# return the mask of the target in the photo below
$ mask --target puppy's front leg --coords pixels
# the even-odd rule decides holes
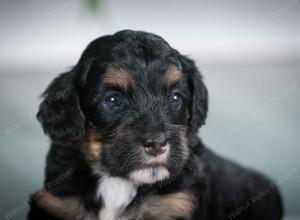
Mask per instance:
[[[144,202],[140,208],[137,220],[174,220],[178,219],[187,220],[191,218],[193,211],[195,207],[195,201],[193,197],[190,193],[186,192],[180,192],[176,193],[163,195],[157,195],[152,197],[148,200]]]

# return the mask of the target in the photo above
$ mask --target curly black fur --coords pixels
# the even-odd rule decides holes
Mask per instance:
[[[282,220],[283,210],[280,196],[274,184],[264,176],[220,157],[205,147],[197,135],[199,128],[204,124],[208,108],[208,93],[194,61],[172,48],[159,36],[144,32],[126,30],[94,40],[83,53],[77,65],[71,70],[55,78],[43,94],[43,99],[37,116],[45,132],[51,139],[51,146],[47,159],[44,190],[31,198],[31,209],[27,219],[93,219],[97,219],[104,202],[96,193],[99,182],[103,175],[108,175],[128,179],[132,171],[145,165],[141,155],[143,150],[143,141],[155,134],[162,134],[170,146],[169,158],[165,165],[171,175],[167,178],[150,184],[138,184],[138,192],[124,212],[131,210],[139,211],[138,207],[147,202],[148,197],[159,195],[163,196],[178,192],[188,193],[191,197],[194,207],[189,217],[171,216],[153,216],[149,218],[131,217],[133,219],[164,219],[223,220],[227,219],[246,220]],[[40,204],[40,198],[47,192],[59,199],[77,198],[78,204],[85,211],[72,217],[57,215],[52,209]],[[127,91],[114,85],[106,85],[103,81],[108,69],[123,68],[134,82]],[[90,130],[96,135],[96,142],[101,144],[101,151],[96,159],[89,159],[90,152],[85,147]],[[113,92],[123,96],[123,105],[117,110],[108,109],[103,103],[107,94]],[[166,88],[162,78],[171,66],[183,74],[172,88]],[[174,89],[181,95],[181,102],[174,107],[167,101]],[[57,180],[67,170],[73,170],[67,174]],[[263,192],[263,196],[257,197]]]

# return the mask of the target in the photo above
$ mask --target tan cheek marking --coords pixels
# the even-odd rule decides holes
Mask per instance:
[[[111,84],[115,86],[118,86],[125,89],[125,91],[127,91],[129,87],[133,85],[133,81],[131,77],[127,71],[123,68],[112,68],[107,71],[107,72],[104,79],[104,83]]]
[[[87,133],[87,135],[86,140],[84,145],[88,151],[88,155],[89,159],[96,160],[98,160],[100,156],[102,148],[102,145],[100,141],[98,136],[93,129],[89,129]]]
[[[151,216],[155,219],[157,218],[168,219],[173,216],[180,218],[187,219],[191,216],[195,206],[193,197],[190,194],[182,192],[161,196],[154,196],[149,200],[142,205],[140,215],[143,216]]]
[[[175,67],[172,67],[168,69],[166,73],[165,72],[164,81],[166,82],[168,89],[171,86],[182,77],[182,72]]]

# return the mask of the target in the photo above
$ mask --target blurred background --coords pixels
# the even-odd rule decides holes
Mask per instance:
[[[207,123],[200,131],[203,141],[215,151],[244,165],[261,171],[270,176],[279,186],[283,196],[286,213],[285,220],[300,220],[300,147],[300,0],[254,0],[250,1],[158,0],[147,1],[131,0],[126,1],[66,0],[41,1],[35,0],[2,0],[0,4],[0,117],[1,121],[0,128],[0,219],[23,219],[28,209],[27,202],[28,195],[42,187],[46,154],[48,150],[49,143],[35,117],[40,101],[39,96],[51,80],[59,73],[67,70],[77,62],[81,53],[90,41],[102,35],[111,34],[119,30],[126,29],[142,30],[155,33],[166,39],[174,48],[196,60],[209,90],[210,100],[210,108]]]

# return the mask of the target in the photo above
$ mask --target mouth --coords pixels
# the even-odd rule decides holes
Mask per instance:
[[[168,158],[170,153],[170,147],[169,143],[168,143],[163,146],[163,153],[155,155],[150,155],[145,152],[143,154],[143,164],[131,172],[129,174],[129,178],[133,181],[138,184],[150,184],[161,181],[169,177],[170,173],[167,167]]]

